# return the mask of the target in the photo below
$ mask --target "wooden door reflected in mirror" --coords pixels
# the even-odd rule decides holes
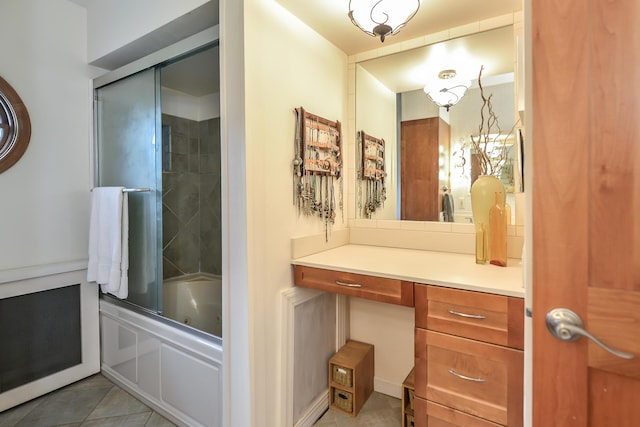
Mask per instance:
[[[441,184],[439,168],[432,166],[439,164],[443,153],[449,153],[450,135],[450,129],[449,124],[439,117],[432,117],[401,122],[401,216],[401,220],[430,221],[439,221],[442,203],[441,186],[449,184],[445,182]]]

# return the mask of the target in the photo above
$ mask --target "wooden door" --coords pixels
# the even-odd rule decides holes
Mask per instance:
[[[532,19],[533,147],[533,242],[533,426],[638,426],[640,422],[640,139],[640,86],[639,35],[640,3],[636,0],[531,0]],[[635,355],[635,359],[628,361],[609,354],[585,338],[568,344],[552,337],[545,326],[545,314],[554,307],[568,307],[582,317],[587,330],[610,346]]]
[[[438,221],[441,206],[439,194],[439,155],[440,145],[448,144],[449,136],[449,125],[438,117],[405,121],[401,122],[401,219],[408,220],[431,221]]]

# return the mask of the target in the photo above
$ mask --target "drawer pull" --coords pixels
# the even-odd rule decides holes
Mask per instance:
[[[362,286],[361,284],[355,283],[349,283],[343,282],[336,280],[335,283],[340,286],[355,288],[361,288]]]
[[[455,311],[450,309],[451,310],[448,310],[449,313],[455,315],[462,317],[468,318],[479,319],[484,319],[487,317],[484,315],[477,315],[464,313]]]
[[[461,379],[469,381],[477,382],[481,383],[487,381],[483,378],[475,378],[466,376],[458,373],[451,369],[449,369],[448,372],[453,375]]]

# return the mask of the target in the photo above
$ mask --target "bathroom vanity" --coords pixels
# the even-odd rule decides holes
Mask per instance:
[[[293,260],[295,285],[386,303],[415,307],[415,393],[414,406],[415,426],[425,427],[434,425],[467,426],[523,426],[524,292],[520,260],[510,260],[507,268],[476,264],[472,255],[349,244]]]

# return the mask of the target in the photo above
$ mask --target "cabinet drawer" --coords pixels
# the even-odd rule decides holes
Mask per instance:
[[[413,283],[405,281],[351,273],[335,271],[303,266],[294,266],[294,279],[295,285],[305,287],[378,301],[412,307],[414,302],[413,293]]]
[[[414,427],[501,427],[500,425],[435,403],[424,399],[416,398],[415,402]]]
[[[437,331],[502,345],[524,349],[524,299],[428,285],[415,284],[416,327]]]
[[[415,344],[416,353],[415,380],[415,396],[503,425],[513,427],[522,426],[523,392],[523,351],[422,329],[416,329]]]

